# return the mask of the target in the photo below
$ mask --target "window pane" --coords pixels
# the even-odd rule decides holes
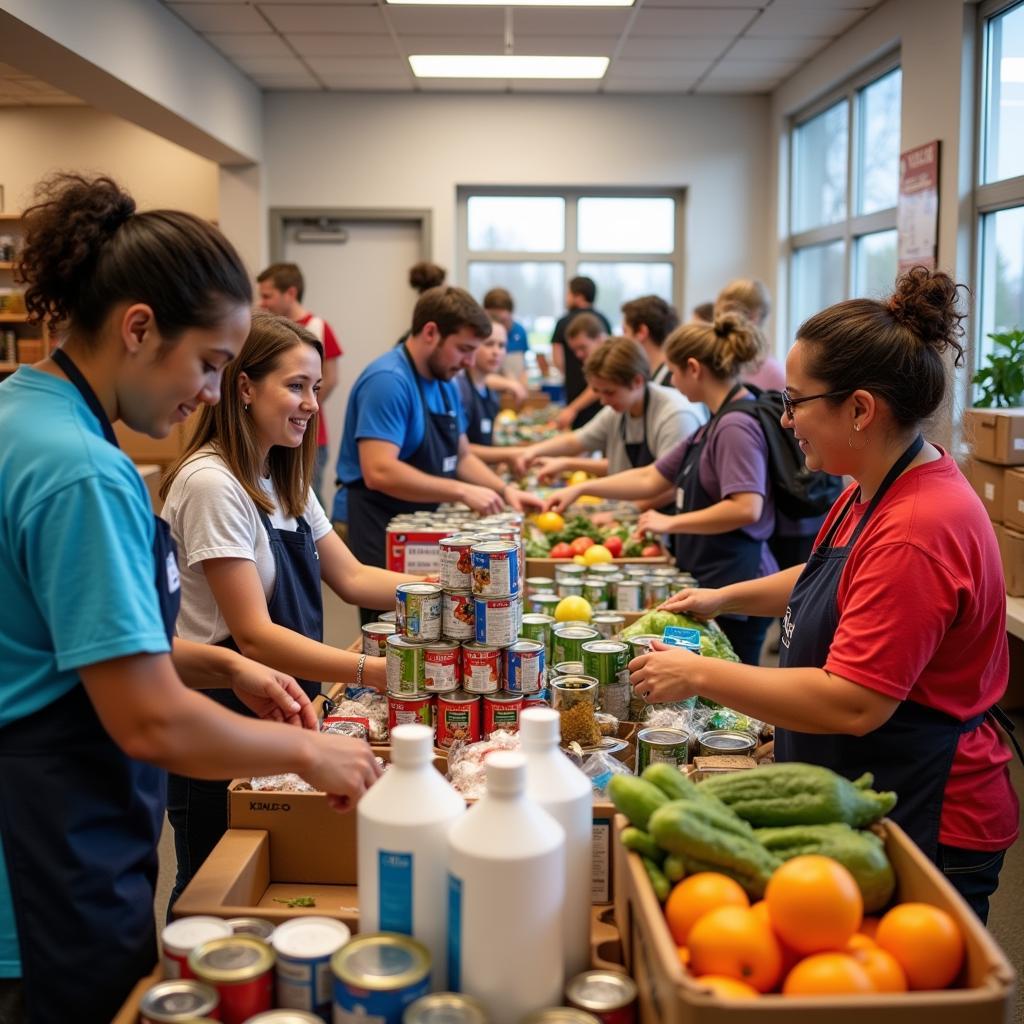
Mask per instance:
[[[979,365],[993,348],[987,334],[1024,327],[1024,206],[1001,211],[985,216],[982,223],[981,330],[979,344]]]
[[[806,247],[795,251],[792,266],[792,289],[791,332],[795,338],[798,327],[807,317],[844,298],[844,246],[842,240],[822,245]]]
[[[896,69],[862,90],[859,95],[860,132],[858,166],[859,195],[858,212],[864,214],[894,207],[897,202],[899,171],[901,100],[901,69]]]
[[[578,200],[578,248],[580,252],[607,253],[672,253],[674,246],[675,201],[670,198],[605,198],[585,197]]]
[[[848,102],[844,100],[795,129],[794,135],[794,163],[792,209],[793,230],[800,231],[838,222],[846,216],[847,155],[848,151]]]
[[[597,292],[594,306],[608,318],[614,333],[621,334],[622,328],[621,306],[628,300],[649,294],[655,294],[672,304],[672,282],[673,268],[671,263],[592,262],[580,262],[576,274],[592,278],[596,284]]]
[[[565,245],[565,200],[558,197],[470,196],[467,202],[468,237],[470,251],[561,252]]]
[[[983,180],[987,182],[1001,180],[1024,174],[1024,5],[1019,5],[989,21],[987,33],[987,88],[985,118],[986,140]]]
[[[470,262],[468,269],[469,276],[468,289],[480,302],[491,287],[505,287],[513,297],[515,306],[514,317],[528,332],[531,348],[547,348],[557,319],[564,312],[565,294],[565,266],[560,262]]]
[[[855,244],[855,285],[854,294],[858,297],[881,298],[889,295],[893,290],[897,268],[897,230],[888,230],[859,237]]]

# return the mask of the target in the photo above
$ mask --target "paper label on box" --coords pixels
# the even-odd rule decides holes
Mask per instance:
[[[607,819],[595,819],[592,828],[592,879],[591,902],[599,904],[609,902],[611,898],[610,885],[611,837],[611,821]]]
[[[986,501],[994,501],[995,497],[995,486],[989,482],[984,483],[984,495]]]
[[[1024,451],[1024,438],[1014,438],[1013,447],[1014,451]]]
[[[411,935],[413,931],[413,856],[409,853],[380,850],[378,856],[378,868],[379,930]]]

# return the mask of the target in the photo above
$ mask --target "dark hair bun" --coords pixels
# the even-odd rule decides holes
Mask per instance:
[[[915,335],[924,345],[943,355],[947,349],[954,349],[956,366],[962,365],[965,350],[959,339],[964,335],[963,321],[967,314],[960,311],[960,290],[964,286],[956,284],[948,274],[918,266],[904,273],[897,279],[894,292],[885,305],[895,321]]]
[[[438,287],[444,283],[446,275],[445,268],[430,262],[424,261],[414,265],[409,270],[409,282],[410,286],[422,292],[434,287]]]

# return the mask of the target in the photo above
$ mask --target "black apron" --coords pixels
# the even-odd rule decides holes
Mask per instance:
[[[825,766],[852,780],[867,772],[874,773],[875,789],[896,791],[900,799],[891,816],[931,860],[937,859],[943,798],[960,737],[981,725],[987,715],[983,713],[964,721],[911,700],[903,700],[887,723],[863,737],[842,734],[820,735],[775,729],[775,756],[778,761],[800,761]],[[919,435],[888,473],[845,546],[832,546],[838,531],[860,494],[854,492],[817,549],[813,552],[793,590],[785,616],[780,649],[780,667],[824,667],[839,621],[837,598],[841,576],[852,549],[890,487],[923,448],[923,438]],[[1003,726],[1008,720],[997,707],[989,713]]]
[[[37,1024],[77,1021],[99,1024],[110,1021],[136,982],[151,970],[157,958],[153,905],[157,868],[157,848],[165,808],[165,773],[160,769],[128,758],[105,731],[81,683],[49,706],[0,728],[0,826],[19,941],[28,1020]],[[166,636],[172,642],[180,600],[175,549],[167,524],[155,516],[152,570]],[[93,390],[69,357],[59,348],[51,355],[100,421],[106,441],[117,446],[113,429]]]
[[[386,568],[386,528],[391,519],[400,514],[437,508],[437,503],[418,503],[406,501],[372,489],[361,479],[345,486],[349,495],[349,523],[348,544],[355,557],[364,564]],[[418,388],[424,419],[424,435],[421,444],[405,463],[431,476],[454,478],[456,474],[460,433],[457,411],[453,408],[437,414],[429,409],[421,380],[408,350],[405,346],[403,350]]]
[[[651,382],[655,384],[672,388],[672,366],[666,361],[654,372]]]
[[[468,424],[466,433],[469,443],[492,446],[494,423],[500,408],[500,400],[492,388],[486,388],[485,394],[481,394],[467,372],[465,387],[461,389],[467,416]]]
[[[626,438],[626,427],[629,416],[628,410],[620,416],[620,434],[630,466],[635,469],[647,466],[654,462],[655,458],[648,445],[648,432],[647,417],[649,405],[650,393],[649,385],[645,385],[642,417],[643,435],[640,442],[627,443]]]

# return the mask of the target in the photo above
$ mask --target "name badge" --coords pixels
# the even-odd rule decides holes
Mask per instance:
[[[177,562],[174,554],[169,552],[166,557],[166,567],[167,591],[170,595],[176,592],[180,589],[180,574]]]
[[[679,486],[676,490],[676,508],[677,512],[682,512],[684,508],[684,489]]]
[[[489,418],[480,420],[480,431],[484,434],[488,434],[492,432],[493,426],[493,421]]]
[[[457,469],[458,455],[451,455],[444,458],[442,466],[442,473],[445,474],[454,472]]]

